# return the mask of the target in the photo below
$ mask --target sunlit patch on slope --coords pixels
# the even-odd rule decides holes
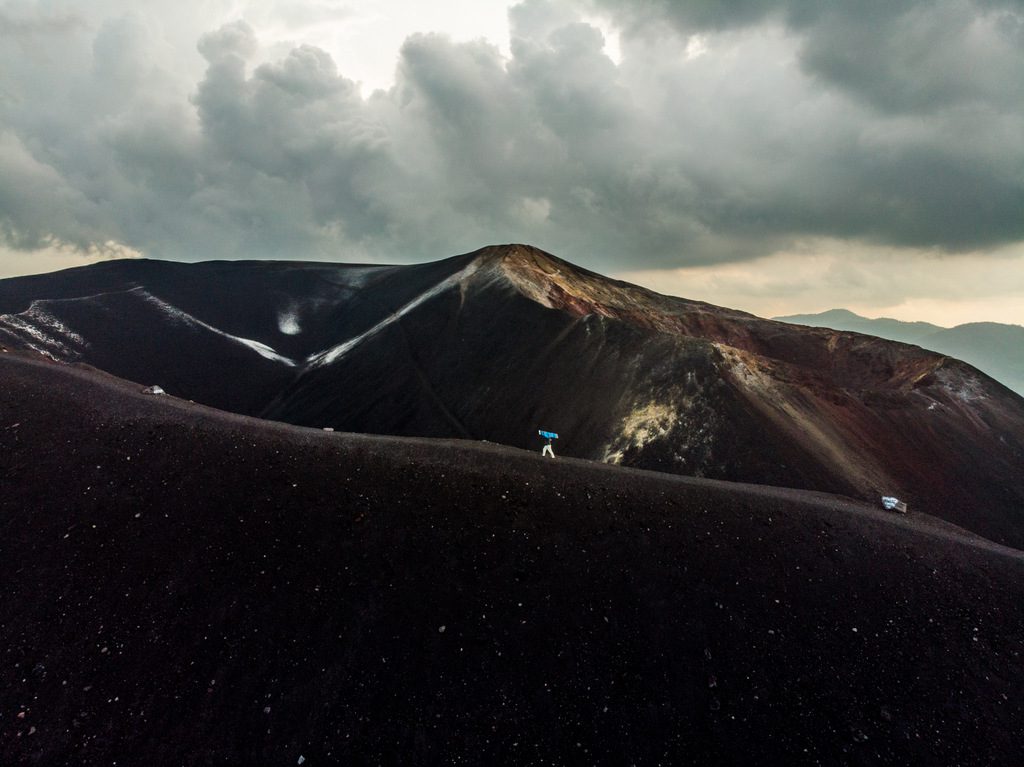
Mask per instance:
[[[642,449],[652,441],[666,438],[673,430],[679,419],[677,412],[667,405],[651,402],[633,410],[622,422],[617,436],[608,447],[603,458],[605,462],[620,464],[628,449]]]
[[[502,254],[501,266],[508,281],[527,297],[547,308],[565,311],[576,316],[599,315],[627,322],[632,325],[675,335],[704,337],[711,332],[724,332],[730,329],[742,333],[742,322],[753,317],[744,313],[685,299],[662,296],[640,287],[619,282],[580,269],[531,246],[514,245],[491,249]],[[732,337],[731,342],[742,343],[741,339]]]
[[[732,379],[753,406],[770,418],[782,429],[792,435],[796,442],[809,446],[818,454],[827,458],[828,464],[847,477],[855,487],[875,488],[878,482],[889,483],[888,474],[878,462],[871,459],[865,446],[852,442],[849,435],[836,426],[826,403],[811,395],[808,389],[792,389],[764,366],[764,360],[742,350],[716,342],[715,347],[722,355],[724,363],[723,372]]]

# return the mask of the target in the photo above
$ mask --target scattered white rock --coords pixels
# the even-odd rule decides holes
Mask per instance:
[[[166,393],[160,386],[154,385],[146,388],[142,390],[142,393],[150,395],[165,395]]]

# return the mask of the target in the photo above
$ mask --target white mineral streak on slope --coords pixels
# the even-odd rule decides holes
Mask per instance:
[[[307,358],[309,365],[315,367],[327,365],[332,363],[367,339],[371,337],[427,301],[463,281],[475,273],[480,267],[479,261],[475,260],[463,269],[448,277],[410,301],[399,309],[363,333],[331,348],[314,354]]]
[[[143,289],[139,288],[135,290],[147,301],[157,306],[170,317],[185,324],[202,328],[250,348],[264,358],[292,367],[296,366],[296,362],[278,353],[271,347],[258,341],[235,336],[210,325],[154,296]]]
[[[8,314],[0,315],[0,326],[5,326],[8,333],[22,341],[28,347],[56,360],[55,353],[66,355],[77,355],[77,351],[69,346],[82,348],[86,345],[84,339],[66,326],[56,317],[43,309],[41,305],[45,301],[37,300],[31,302],[29,309],[16,315]]]
[[[52,351],[56,350],[62,352],[66,351],[60,343],[25,321],[16,315],[5,314],[0,316],[0,330],[4,330],[10,336],[34,351],[56,359]]]
[[[59,334],[69,341],[79,345],[84,345],[85,343],[83,338],[63,324],[57,317],[47,312],[40,307],[41,301],[34,301],[30,304],[30,308],[21,315],[30,318],[42,325]]]

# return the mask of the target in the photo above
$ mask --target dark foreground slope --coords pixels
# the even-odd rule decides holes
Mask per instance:
[[[838,497],[682,478],[567,460],[553,461],[495,445],[331,434],[229,415],[173,399],[142,396],[134,386],[91,371],[0,353],[0,558],[5,583],[0,595],[0,764],[297,764],[528,764],[1020,764],[1024,756],[1024,563],[1019,555],[919,514],[899,518]]]

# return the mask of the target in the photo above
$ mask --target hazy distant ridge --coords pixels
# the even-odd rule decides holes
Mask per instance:
[[[870,319],[844,309],[834,309],[816,314],[781,316],[774,319],[789,323],[863,333],[886,339],[909,343],[966,361],[1024,397],[1024,326],[987,322],[969,323],[947,328],[925,322],[906,322],[888,318]]]

